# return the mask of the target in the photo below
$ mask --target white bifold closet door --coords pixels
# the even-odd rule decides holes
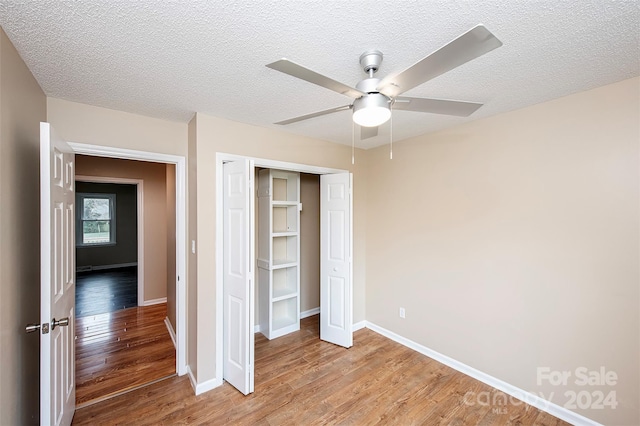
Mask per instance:
[[[224,163],[223,168],[223,239],[224,243],[223,268],[223,378],[245,395],[254,392],[254,337],[253,333],[254,317],[254,269],[252,261],[254,257],[254,203],[253,199],[254,165],[250,159]]]
[[[348,348],[353,345],[352,318],[352,201],[352,175],[348,173],[322,175],[320,180],[321,210],[321,262],[320,339]]]

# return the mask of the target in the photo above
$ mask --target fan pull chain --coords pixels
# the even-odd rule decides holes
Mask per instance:
[[[356,164],[355,163],[355,124],[353,120],[351,120],[352,124],[352,165]]]
[[[393,158],[393,103],[391,103],[390,106],[390,113],[391,111],[390,120],[390,160],[394,159]]]

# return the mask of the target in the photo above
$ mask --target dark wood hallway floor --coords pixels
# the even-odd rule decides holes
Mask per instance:
[[[133,307],[137,307],[137,266],[123,268],[85,272],[80,272],[76,274],[76,314],[78,318],[90,315],[100,314]]]

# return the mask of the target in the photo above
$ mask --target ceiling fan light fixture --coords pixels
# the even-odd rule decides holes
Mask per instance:
[[[389,98],[379,93],[372,93],[355,100],[353,104],[353,121],[357,124],[364,127],[376,127],[388,121],[391,116],[391,112],[389,106]]]

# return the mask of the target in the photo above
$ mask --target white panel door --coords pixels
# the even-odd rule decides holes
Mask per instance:
[[[352,226],[352,203],[351,184],[352,178],[350,173],[321,175],[321,266],[320,339],[348,348],[353,345],[352,326],[352,244],[351,238]]]
[[[41,350],[40,354],[41,372],[40,398],[41,402],[41,425],[70,425],[75,409],[75,359],[74,348],[75,270],[74,181],[75,177],[73,152],[68,144],[55,135],[48,122],[40,124],[41,223]]]
[[[249,160],[242,160],[223,164],[223,240],[224,244],[223,265],[223,378],[245,395],[253,392],[254,388],[253,360],[254,356],[254,336],[252,331],[254,326],[254,311],[253,307],[254,291],[254,269],[251,261],[254,257],[254,245],[252,237],[254,233],[254,197],[252,193],[254,174],[253,162]]]

